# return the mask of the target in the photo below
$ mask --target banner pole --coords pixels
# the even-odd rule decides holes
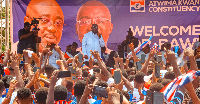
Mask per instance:
[[[9,48],[9,0],[5,0],[6,12],[6,20],[5,18],[6,22],[6,31],[5,34],[6,32],[5,37],[5,44],[6,48]]]

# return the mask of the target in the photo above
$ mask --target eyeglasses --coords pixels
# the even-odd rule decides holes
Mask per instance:
[[[52,19],[47,17],[42,17],[42,19],[39,19],[39,24],[44,27],[47,27],[53,25],[57,28],[61,28],[62,30],[61,26],[62,27],[64,23],[63,20],[59,19],[60,18],[53,20],[55,21],[50,20]],[[33,18],[28,16],[26,16],[26,18],[33,20]]]
[[[54,23],[50,22],[53,21],[49,18],[45,18],[47,17],[43,18],[39,20],[40,22],[39,21],[40,25],[47,27],[53,25],[58,28],[59,28],[64,24],[62,20],[61,19],[57,19],[52,22]]]
[[[108,21],[112,21],[106,18],[95,18],[97,19],[93,19],[94,24],[101,25],[102,25],[108,22]],[[81,19],[78,21],[76,22],[79,23],[80,26],[86,26],[92,24],[92,19],[88,19],[84,18],[85,19]]]

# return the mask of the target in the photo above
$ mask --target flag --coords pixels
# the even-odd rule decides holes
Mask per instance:
[[[192,70],[190,71],[185,75],[180,76],[176,78],[167,85],[162,89],[159,91],[162,92],[164,94],[164,98],[166,102],[169,102],[174,99],[175,94],[179,87],[180,88],[184,86],[184,85],[192,81],[198,76],[200,76],[200,71],[196,71]]]
[[[64,100],[60,100],[58,101],[57,101],[53,104],[68,104],[68,102]]]
[[[153,49],[158,49],[158,47],[161,47],[156,43],[153,44]]]
[[[150,36],[149,40],[147,41],[146,41],[139,46],[134,49],[134,53],[135,51],[137,56],[141,51],[142,49],[143,48],[147,46],[147,43],[148,45],[153,36]],[[129,60],[132,55],[132,52],[130,52],[127,56],[127,57]]]

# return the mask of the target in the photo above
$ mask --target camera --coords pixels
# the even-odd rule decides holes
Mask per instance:
[[[31,20],[31,25],[35,25],[39,24],[39,20],[36,20],[40,18],[33,18],[32,22]]]
[[[33,25],[35,27],[31,30],[38,30],[39,31],[41,29],[37,28],[37,27],[39,23],[39,19],[43,19],[41,18],[34,18],[34,16],[32,22],[31,20],[31,25]]]

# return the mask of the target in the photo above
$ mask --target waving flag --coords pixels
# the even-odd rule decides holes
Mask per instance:
[[[147,41],[146,41],[139,46],[134,49],[134,53],[135,51],[137,56],[141,51],[142,49],[143,48],[147,46],[147,43],[148,45],[153,36],[150,36],[149,40]],[[129,60],[132,55],[132,52],[130,52],[127,56],[127,57]]]
[[[158,47],[161,47],[156,43],[153,44],[153,49],[158,49]]]
[[[53,104],[68,104],[68,102],[64,100],[60,100],[58,101],[57,101]]]
[[[161,89],[160,93],[161,91],[164,95],[164,98],[166,102],[170,102],[173,98],[174,100],[175,93],[177,92],[178,88],[179,88],[192,81],[198,76],[200,76],[200,71],[196,71],[192,70],[190,71],[185,75],[180,76],[176,78],[167,85],[162,89]]]

